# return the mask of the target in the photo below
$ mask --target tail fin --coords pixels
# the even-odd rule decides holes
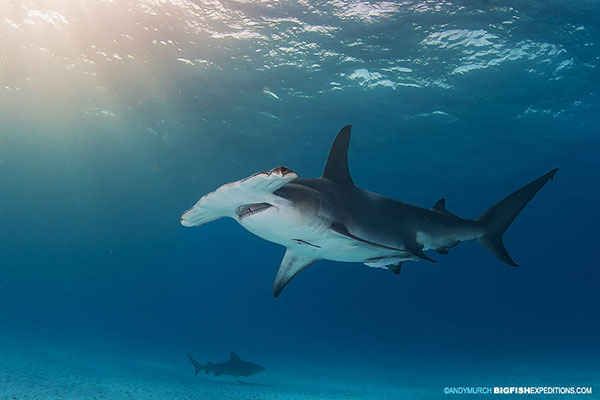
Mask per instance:
[[[531,182],[499,202],[493,206],[479,217],[477,221],[484,225],[484,234],[478,240],[497,257],[504,262],[513,266],[517,266],[506,250],[502,241],[502,236],[515,218],[520,212],[535,195],[548,181],[554,177],[559,168],[556,168],[539,178]]]
[[[204,367],[189,354],[188,353],[188,357],[191,363],[194,366],[195,370],[195,374],[193,375],[197,376],[198,374]]]

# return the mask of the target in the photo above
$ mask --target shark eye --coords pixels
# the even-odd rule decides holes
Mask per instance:
[[[282,175],[284,175],[288,173],[290,171],[285,167],[280,167],[280,171]]]

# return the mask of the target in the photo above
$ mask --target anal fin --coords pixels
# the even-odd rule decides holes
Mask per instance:
[[[388,265],[388,267],[395,275],[399,275],[401,269],[402,263],[403,262],[399,262],[399,263],[391,265]]]
[[[460,243],[461,242],[457,240],[444,247],[441,247],[435,250],[440,254],[445,255],[447,255],[449,251],[449,249],[454,247]]]
[[[288,283],[302,270],[317,260],[313,254],[297,251],[299,250],[288,247],[284,256],[276,276],[273,287],[273,293],[275,297],[278,297],[281,292]]]

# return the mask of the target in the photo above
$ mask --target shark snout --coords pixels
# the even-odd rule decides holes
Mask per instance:
[[[180,221],[181,225],[185,226],[186,227],[190,227],[194,226],[192,222],[185,219],[185,215],[186,214],[182,215]]]
[[[186,227],[191,227],[195,226],[200,225],[202,224],[201,220],[201,216],[200,216],[196,206],[194,206],[183,213],[180,219],[180,224]]]
[[[298,177],[296,173],[283,165],[269,170],[258,172],[246,178],[233,182],[225,184],[200,198],[195,205],[182,214],[180,220],[181,225],[188,227],[198,226],[225,217],[229,217],[241,219],[264,211],[274,206],[268,202],[272,198],[275,191]]]

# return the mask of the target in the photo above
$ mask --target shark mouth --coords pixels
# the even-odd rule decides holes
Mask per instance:
[[[251,204],[241,206],[236,209],[236,213],[239,219],[241,220],[247,217],[263,212],[272,207],[272,205],[268,203],[257,203]]]

